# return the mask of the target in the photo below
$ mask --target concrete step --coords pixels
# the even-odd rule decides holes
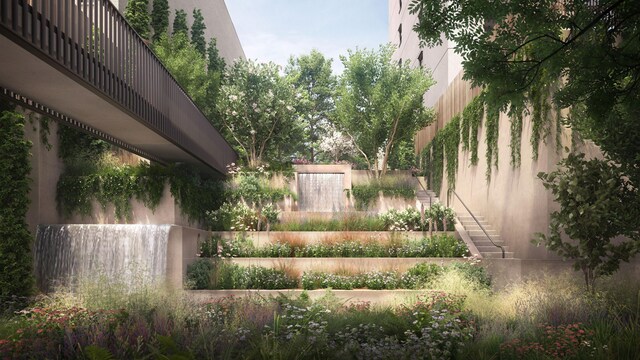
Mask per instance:
[[[470,216],[458,216],[458,218],[461,222],[466,223],[477,223],[478,222],[483,223],[487,223],[487,221],[483,218],[485,217],[480,217],[476,216],[476,219]]]
[[[497,247],[492,245],[482,246],[480,246],[476,245],[476,249],[477,248],[479,252],[484,253],[482,254],[489,252],[500,252],[500,248]],[[508,249],[506,246],[505,249],[506,253],[508,250]]]
[[[489,240],[483,239],[484,240],[473,241],[474,245],[477,247],[489,246],[495,248],[495,246]],[[504,246],[504,244],[502,241],[498,241],[494,240],[494,243],[498,245]]]
[[[485,226],[485,231],[484,231],[480,229],[475,230],[471,230],[467,229],[467,233],[468,233],[470,237],[483,237],[487,235],[487,234],[492,237],[499,236],[499,235],[496,230],[488,229]],[[485,233],[486,230],[486,235]]]
[[[502,254],[499,250],[498,252],[491,252],[481,253],[484,258],[492,258],[490,259],[502,258]],[[509,258],[510,259],[514,258],[514,253],[512,252],[505,252],[505,258]]]

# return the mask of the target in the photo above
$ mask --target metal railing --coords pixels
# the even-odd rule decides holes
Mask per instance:
[[[144,41],[132,28],[109,0],[0,0],[0,34],[4,35],[63,72],[78,77],[95,92],[121,108],[141,123],[208,166],[220,172],[225,173],[225,165],[219,159],[237,158],[235,154],[224,138],[210,125],[209,121],[154,54]],[[210,144],[224,144],[215,148]]]
[[[500,249],[502,253],[502,257],[504,260],[505,256],[505,252],[504,247],[495,243],[491,237],[477,219],[471,211],[462,200],[458,194],[452,189],[447,190],[451,193],[456,196],[456,197],[471,216],[473,219],[483,232],[489,241],[496,247],[500,248]]]

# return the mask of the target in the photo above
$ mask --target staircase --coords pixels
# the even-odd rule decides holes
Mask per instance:
[[[502,251],[492,243],[478,224],[479,223],[484,228],[495,244],[503,246],[505,251],[505,258],[513,258],[513,252],[509,252],[497,231],[493,229],[491,225],[485,220],[484,216],[480,216],[474,213],[474,215],[478,221],[477,223],[469,213],[458,213],[457,217],[460,223],[467,233],[483,258],[502,258]]]
[[[421,189],[420,189],[416,191],[416,195],[418,202],[422,204],[425,208],[429,208],[430,204],[438,203],[440,202],[436,193],[428,189],[427,190]]]

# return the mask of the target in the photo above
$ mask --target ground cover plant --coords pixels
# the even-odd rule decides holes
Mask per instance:
[[[270,228],[275,231],[387,231],[426,231],[430,229],[436,231],[440,230],[455,231],[455,214],[452,209],[436,203],[426,210],[423,217],[418,210],[410,207],[402,210],[393,209],[375,216],[370,215],[352,214],[348,214],[342,217],[335,219],[306,219],[300,222],[294,221],[282,222],[274,225]]]
[[[640,334],[638,284],[629,280],[607,278],[595,293],[585,291],[583,286],[566,276],[556,276],[518,283],[499,291],[493,291],[452,270],[435,276],[431,286],[439,290],[426,290],[418,296],[394,304],[378,305],[360,301],[347,303],[328,292],[323,298],[312,302],[304,293],[298,297],[228,297],[208,302],[195,302],[184,292],[169,290],[161,286],[124,286],[106,279],[85,283],[73,294],[60,292],[38,299],[28,307],[0,321],[0,358],[85,359],[111,358],[122,359],[160,358],[183,359],[243,358],[314,359],[470,359],[638,359]]]
[[[208,259],[199,259],[187,268],[187,287],[194,289],[265,289],[272,290],[297,288],[301,287],[307,290],[330,288],[334,289],[349,290],[356,288],[378,290],[409,289],[423,289],[428,287],[436,277],[448,272],[454,272],[471,281],[479,287],[490,287],[490,279],[484,268],[476,265],[468,266],[459,266],[452,264],[446,266],[428,263],[420,263],[410,268],[406,272],[377,270],[368,272],[353,273],[345,270],[337,273],[331,273],[319,271],[306,271],[300,276],[290,269],[284,268],[268,268],[254,265],[246,267],[221,259],[214,260]]]
[[[465,243],[451,235],[445,234],[439,234],[417,240],[399,236],[393,236],[389,239],[370,239],[366,240],[352,239],[347,236],[341,239],[328,238],[322,242],[308,244],[298,237],[290,235],[278,237],[269,244],[261,247],[254,246],[253,241],[244,234],[239,234],[228,240],[216,235],[201,245],[200,256],[205,257],[412,257],[462,257],[470,253]]]

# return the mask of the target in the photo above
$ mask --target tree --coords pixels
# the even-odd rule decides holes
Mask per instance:
[[[163,63],[176,80],[204,113],[209,117],[205,110],[207,107],[207,91],[210,85],[211,80],[207,70],[206,60],[195,48],[190,42],[185,32],[179,32],[170,38],[163,35],[155,44],[153,48],[156,55]]]
[[[151,27],[153,30],[153,34],[152,39],[154,42],[159,40],[162,35],[166,35],[169,23],[169,9],[168,0],[154,0],[153,3],[151,15]]]
[[[193,22],[191,30],[191,42],[198,51],[204,56],[206,55],[206,43],[204,33],[206,26],[204,22],[204,18],[202,14],[200,9],[193,9]]]
[[[294,108],[296,93],[292,85],[288,83],[284,77],[280,76],[278,66],[272,63],[260,64],[250,61],[241,60],[236,62],[227,71],[217,107],[221,110],[220,118],[223,130],[235,145],[236,150],[247,165],[254,168],[262,164],[272,156],[282,156],[282,149],[301,139],[301,130]]]
[[[145,39],[149,39],[149,29],[150,17],[148,11],[148,0],[130,0],[127,4],[124,14],[126,19],[132,27],[138,34],[140,36]]]
[[[351,136],[357,149],[364,158],[371,170],[375,170],[376,176],[380,176],[386,173],[388,161],[397,144],[403,140],[411,139],[419,129],[427,125],[433,118],[432,111],[426,109],[423,103],[423,95],[433,83],[432,79],[419,68],[411,68],[406,64],[399,65],[391,60],[393,49],[390,45],[380,47],[378,51],[358,50],[349,52],[348,57],[340,57],[345,67],[336,92],[336,119],[341,130]]]
[[[574,259],[574,268],[583,272],[587,288],[593,289],[596,278],[609,275],[618,270],[621,261],[627,261],[637,253],[639,249],[636,243],[640,238],[639,230],[636,224],[640,214],[640,206],[628,200],[636,198],[638,189],[632,186],[619,167],[611,166],[607,161],[594,159],[588,161],[584,159],[584,154],[571,154],[559,164],[563,168],[547,174],[543,173],[537,174],[546,188],[551,190],[555,200],[560,206],[560,210],[551,213],[550,235],[538,234],[537,244],[544,243],[548,249],[556,252],[564,258]],[[624,235],[628,239],[611,242],[617,235]],[[562,237],[564,232],[572,241]]]
[[[486,0],[445,2],[433,0],[414,0],[410,6],[410,11],[417,14],[418,20],[415,29],[426,46],[440,44],[443,37],[456,42],[455,51],[462,56],[465,75],[474,85],[484,87],[487,98],[505,107],[523,109],[534,104],[539,93],[545,91],[558,108],[569,108],[571,113],[563,121],[582,137],[592,140],[603,152],[605,159],[598,167],[598,177],[613,181],[614,173],[619,177],[614,183],[626,183],[634,191],[619,199],[625,203],[618,206],[628,209],[640,207],[640,195],[637,190],[640,182],[640,122],[636,116],[640,111],[640,43],[638,39],[640,24],[640,2],[631,0],[607,0],[593,1],[569,0],[560,2],[516,0],[501,2]],[[558,198],[562,211],[552,214],[551,238],[556,239],[553,234],[560,230],[553,226],[562,226],[569,236],[574,235],[579,243],[588,237],[568,229],[573,225],[563,220],[562,213],[572,214],[588,206],[599,206],[598,198],[588,197],[580,208],[570,208],[579,204]],[[619,215],[614,212],[600,214],[600,223],[610,227],[611,232],[601,240],[628,233],[627,226],[640,230],[640,217],[628,219],[629,225],[616,220]],[[574,158],[564,163],[572,166],[552,173],[555,177],[586,176],[593,172],[576,170],[597,168],[582,158]],[[564,254],[576,254],[595,257],[588,261],[598,262],[598,252],[571,252],[556,246],[549,247]],[[545,180],[547,175],[541,174],[546,186],[554,192],[563,191],[561,184]],[[595,191],[607,193],[607,184],[601,183]],[[577,182],[590,183],[590,179],[576,179]]]
[[[185,11],[181,9],[177,9],[175,12],[175,15],[173,23],[173,28],[172,35],[176,35],[180,33],[188,34],[189,28],[188,29],[187,19],[187,15]]]
[[[344,156],[353,155],[355,150],[354,145],[350,138],[335,128],[332,124],[328,124],[323,132],[319,145],[319,149],[324,153],[330,156],[331,161],[337,163]]]
[[[219,51],[217,47],[217,41],[215,37],[210,39],[209,44],[207,48],[207,58],[208,64],[207,68],[209,72],[216,71],[214,72],[224,73],[225,68],[226,64],[224,59],[219,55]]]
[[[309,156],[309,160],[313,163],[319,148],[321,138],[323,134],[323,130],[328,122],[328,118],[334,107],[333,95],[335,90],[336,79],[332,72],[331,63],[332,59],[327,59],[318,51],[314,49],[307,55],[302,55],[297,58],[290,57],[289,62],[284,71],[289,79],[299,91],[305,94],[304,100],[298,103],[297,109],[306,124],[306,134],[307,143],[306,145]]]
[[[430,46],[442,43],[441,35],[456,42],[455,51],[462,55],[465,75],[474,85],[484,87],[488,97],[504,105],[522,108],[532,103],[536,91],[547,86],[553,90],[550,95],[559,107],[572,109],[572,116],[567,118],[567,124],[601,147],[605,154],[638,183],[640,152],[640,124],[635,115],[640,108],[640,47],[638,40],[640,21],[640,3],[632,0],[609,0],[593,1],[571,0],[560,3],[553,1],[532,2],[523,0],[496,3],[489,0],[445,2],[433,0],[414,0],[410,6],[411,12],[418,14],[418,22],[415,28],[424,44]]]

